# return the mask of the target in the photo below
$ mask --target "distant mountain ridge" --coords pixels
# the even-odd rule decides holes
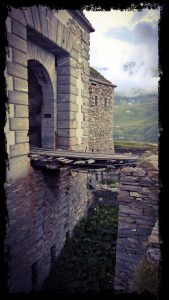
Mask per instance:
[[[115,105],[118,104],[116,105],[123,103],[143,103],[154,102],[158,102],[158,95],[156,94],[151,94],[136,96],[133,97],[121,96],[115,94],[114,101],[115,99]]]
[[[158,143],[159,128],[158,127],[158,95],[154,94],[150,95],[131,97],[121,97],[116,95],[114,103],[115,103],[114,110],[114,140],[117,141],[123,140],[126,141],[138,141],[145,142]]]

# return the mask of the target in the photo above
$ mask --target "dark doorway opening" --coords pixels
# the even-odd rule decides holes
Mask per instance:
[[[42,96],[42,90],[40,84],[39,84],[37,79],[32,68],[28,64],[28,80],[29,100],[29,140],[30,146],[42,147],[41,146],[41,120],[42,116],[41,115],[43,99]]]

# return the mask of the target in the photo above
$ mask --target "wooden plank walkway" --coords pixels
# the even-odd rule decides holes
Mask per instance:
[[[90,152],[84,152],[72,151],[57,149],[35,148],[31,148],[29,155],[33,166],[44,167],[50,169],[58,169],[66,165],[74,169],[91,169],[106,168],[113,169],[121,166],[128,165],[136,165],[139,156],[135,156],[127,154],[123,155],[123,154],[114,153]]]

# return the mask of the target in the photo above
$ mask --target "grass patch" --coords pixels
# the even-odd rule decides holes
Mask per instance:
[[[138,293],[149,292],[149,293],[157,295],[158,291],[158,285],[159,281],[158,274],[158,264],[149,263],[145,257],[143,260],[141,260],[135,271],[135,279],[131,287],[131,288],[133,291],[137,291]]]
[[[115,141],[114,144],[115,150],[122,149],[127,151],[134,150],[146,151],[150,151],[155,154],[158,154],[158,144],[152,143],[141,142],[129,141]]]
[[[52,290],[59,293],[80,293],[110,291],[113,292],[113,282],[115,267],[115,250],[117,235],[117,224],[118,212],[116,207],[101,204],[89,210],[88,218],[81,220],[79,224],[75,228],[72,238],[67,238],[65,245],[44,285],[43,290]]]
[[[112,188],[117,188],[119,186],[119,182],[117,180],[107,179],[103,179],[102,182],[102,184],[105,184]]]

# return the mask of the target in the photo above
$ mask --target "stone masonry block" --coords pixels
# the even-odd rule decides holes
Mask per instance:
[[[22,143],[29,142],[28,131],[16,131],[15,133],[15,137],[16,143]]]
[[[65,103],[58,103],[58,107],[57,105],[58,109],[59,113],[61,111],[68,111],[77,112],[78,109],[77,104],[73,103],[69,103],[63,102]]]
[[[33,28],[34,28],[34,24],[32,15],[31,10],[30,6],[29,8],[28,6],[27,8],[23,10],[26,21],[27,24]]]
[[[28,130],[29,128],[29,120],[26,118],[10,118],[10,130],[14,130],[19,131]]]
[[[69,94],[67,93],[78,95],[78,90],[75,86],[71,85],[60,85],[59,83],[58,88],[58,94]]]
[[[9,103],[18,104],[28,105],[28,94],[26,93],[15,91],[9,91]]]
[[[76,60],[78,60],[79,55],[77,51],[73,49],[71,52],[71,57],[72,57]]]
[[[29,152],[29,143],[22,143],[18,144],[12,145],[10,147],[10,157],[12,157],[28,154]]]
[[[41,33],[41,27],[39,15],[38,7],[34,6],[32,6],[31,9],[33,19],[35,27],[35,30]],[[45,19],[44,22],[46,21]]]
[[[74,68],[76,68],[76,65],[77,63],[75,59],[69,56],[64,56],[66,57],[58,57],[57,60],[57,66],[59,67],[70,66]]]
[[[57,101],[57,103],[62,103],[67,102],[76,103],[76,95],[70,94],[72,95],[68,94],[58,94]]]
[[[71,53],[74,42],[74,38],[75,38],[73,33],[71,32],[70,32],[68,41],[66,49],[69,53]]]
[[[23,13],[22,9],[18,8],[19,9],[15,9],[13,6],[11,10],[9,10],[9,14],[8,12],[9,16],[10,16],[14,19],[21,23],[21,24],[26,25],[26,22],[25,17]]]
[[[10,33],[7,33],[7,37],[9,46],[10,46],[21,51],[25,53],[27,53],[27,42],[23,39],[19,37],[14,34]]]
[[[73,146],[78,144],[77,138],[75,137],[70,137],[68,138],[64,137],[66,138],[62,137],[58,137],[58,141],[59,145],[68,146],[66,145],[71,146]]]
[[[46,13],[47,15],[46,10],[46,8],[42,6],[39,6],[40,23],[41,23],[42,34],[47,37],[48,37],[48,33],[47,22],[44,22],[44,19],[46,19]]]
[[[26,67],[27,67],[27,54],[15,49],[13,49],[13,61]],[[18,76],[21,77],[22,79],[22,76]],[[22,75],[22,74],[23,73],[19,74]],[[23,78],[25,78],[24,76]]]
[[[76,78],[72,76],[71,77],[68,75],[62,75],[64,76],[59,76],[57,77],[59,85],[66,85],[70,84],[74,86],[76,86]]]
[[[58,45],[59,46],[63,45],[62,44],[63,36],[64,25],[58,20],[57,21],[57,27],[58,25],[57,29],[58,27],[57,31],[56,42]]]
[[[27,69],[24,67],[16,63],[9,63],[8,61],[7,66],[7,71],[8,75],[10,75],[18,77],[22,79],[26,79],[28,78]]]
[[[12,23],[12,32],[18,36],[25,40],[27,39],[27,33],[26,26],[25,26],[21,24],[15,20],[13,18]]]
[[[76,129],[78,124],[77,125],[77,121],[70,121],[72,120],[68,121],[70,120],[62,121],[60,120],[58,123],[58,129],[61,128],[59,129],[64,128],[72,128]]]
[[[13,91],[13,77],[11,76],[5,76],[7,85],[7,91],[9,94],[9,91]]]
[[[22,92],[26,92],[27,94],[28,90],[28,81],[26,80],[15,77],[13,78],[14,86],[14,90],[20,91]]]
[[[64,137],[62,138],[66,137],[70,137],[71,138],[76,137],[76,129],[70,129],[72,130],[68,129],[58,129],[58,137]]]
[[[64,25],[63,35],[62,36],[62,40],[61,47],[65,49],[66,49],[66,48],[68,41],[69,33],[69,29],[65,26]]]
[[[29,118],[29,115],[28,106],[22,105],[15,105],[15,117],[22,117]]]
[[[137,192],[130,192],[130,196],[133,197],[138,198],[142,197],[142,194],[141,194]]]
[[[12,30],[12,21],[10,17],[8,16],[6,20],[6,24],[7,32],[10,32],[11,34]]]
[[[73,76],[76,78],[78,78],[78,73],[76,69],[72,67],[68,66],[64,67],[57,67],[58,76],[64,75],[68,75]]]
[[[64,120],[62,121],[69,120],[76,120],[76,112],[59,112],[58,115],[58,119],[59,121],[62,120],[60,121]]]

